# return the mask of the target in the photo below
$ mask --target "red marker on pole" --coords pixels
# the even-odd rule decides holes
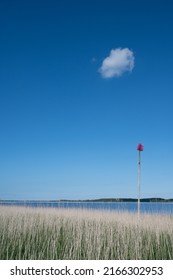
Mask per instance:
[[[139,144],[137,145],[138,155],[138,217],[139,219],[140,211],[140,175],[141,171],[140,168],[140,160],[141,162],[140,157],[140,152],[144,150],[144,148],[143,144]]]

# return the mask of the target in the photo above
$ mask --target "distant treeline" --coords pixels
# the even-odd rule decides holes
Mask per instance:
[[[137,202],[138,200],[139,199],[131,198],[99,198],[101,199],[87,200],[61,200],[59,201],[66,202]],[[143,202],[173,202],[173,199],[156,198],[141,198],[140,201]]]

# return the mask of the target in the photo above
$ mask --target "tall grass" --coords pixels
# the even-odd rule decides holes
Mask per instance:
[[[0,206],[0,259],[9,260],[24,260],[33,259],[40,260],[49,259],[84,260],[93,259],[97,260],[112,259],[118,260],[133,259],[167,259],[173,259],[173,217],[168,215],[157,215],[141,214],[141,218],[139,223],[137,214],[125,212],[101,211],[93,210],[71,209],[31,208]]]

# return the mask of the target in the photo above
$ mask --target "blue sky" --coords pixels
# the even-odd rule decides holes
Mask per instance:
[[[106,197],[137,197],[137,155],[136,144],[144,143],[144,151],[141,155],[141,197],[173,197],[173,132],[172,128],[173,114],[173,84],[172,75],[173,59],[172,18],[173,8],[172,1],[142,1],[90,0],[86,1],[74,0],[40,0],[10,1],[0,0],[0,7],[0,170],[0,199],[90,199]]]

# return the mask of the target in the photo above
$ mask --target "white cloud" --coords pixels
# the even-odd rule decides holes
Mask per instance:
[[[132,51],[127,48],[115,48],[117,49],[112,49],[109,56],[104,59],[100,68],[99,69],[100,74],[101,72],[102,77],[107,78],[117,77],[121,76],[124,72],[130,72],[133,70],[134,66],[134,55]]]

